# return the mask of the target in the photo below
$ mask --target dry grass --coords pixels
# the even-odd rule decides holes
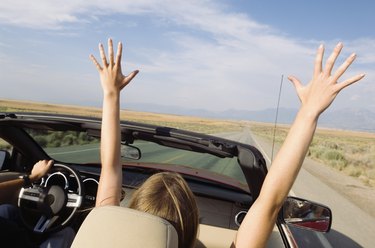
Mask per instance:
[[[0,101],[0,112],[36,112],[61,114],[82,115],[93,117],[101,117],[101,109],[97,108],[87,107],[82,107],[63,105],[57,105],[44,103],[40,103],[25,101],[1,100]]]
[[[175,115],[151,113],[147,112],[138,112],[127,110],[121,110],[121,119],[132,121],[176,128],[210,134],[222,132],[237,131],[242,129],[237,123],[239,122],[222,120],[203,118]],[[0,112],[38,112],[45,113],[64,114],[84,116],[95,117],[101,117],[101,109],[92,107],[82,107],[66,105],[60,105],[22,101],[0,100]]]
[[[371,133],[348,131],[328,129],[318,129],[310,146],[308,156],[313,159],[323,163],[343,172],[348,175],[358,178],[368,185],[371,186],[375,186],[375,134]],[[253,124],[252,127],[252,131],[258,135],[266,138],[272,141],[274,129],[273,125]],[[290,126],[278,126],[275,138],[276,143],[280,144],[284,141]]]

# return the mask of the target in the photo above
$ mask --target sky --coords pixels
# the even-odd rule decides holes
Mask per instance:
[[[327,55],[340,40],[345,46],[337,63],[342,63],[346,57],[355,52],[358,58],[345,74],[343,79],[359,73],[367,73],[365,78],[340,94],[331,109],[359,108],[375,111],[375,28],[374,1],[324,0],[305,1],[253,0],[189,0],[139,0],[135,1],[115,0],[98,1],[72,0],[0,0],[0,99],[26,100],[51,103],[86,106],[101,106],[102,97],[98,73],[89,58],[89,53],[98,57],[98,42],[106,43],[109,36],[116,42],[122,41],[124,45],[123,54],[123,72],[127,74],[137,68],[141,71],[122,94],[121,107],[147,111],[149,106],[163,106],[190,109],[201,109],[218,112],[232,109],[243,110],[259,110],[276,107],[282,76],[283,82],[280,107],[296,108],[300,105],[294,89],[287,79],[287,75],[295,75],[305,84],[311,79],[316,48],[324,43]]]

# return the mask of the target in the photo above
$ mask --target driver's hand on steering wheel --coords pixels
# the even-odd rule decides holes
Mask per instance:
[[[38,180],[44,176],[50,169],[53,164],[53,160],[41,160],[35,164],[33,168],[29,177],[31,182],[34,182]]]

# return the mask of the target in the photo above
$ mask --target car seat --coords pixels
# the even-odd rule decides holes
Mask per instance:
[[[174,227],[166,220],[150,214],[127,208],[118,206],[105,206],[94,208],[86,218],[79,230],[75,238],[71,247],[81,248],[86,247],[94,248],[97,247],[109,247],[113,248],[120,247],[142,247],[165,248],[173,248],[178,247],[178,236]]]

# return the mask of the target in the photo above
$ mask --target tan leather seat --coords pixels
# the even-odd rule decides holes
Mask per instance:
[[[95,207],[84,221],[77,234],[73,242],[72,247],[88,247],[92,248],[97,247],[134,247],[173,248],[178,247],[178,236],[176,230],[168,221],[153,215],[146,213],[123,207],[115,206]]]

